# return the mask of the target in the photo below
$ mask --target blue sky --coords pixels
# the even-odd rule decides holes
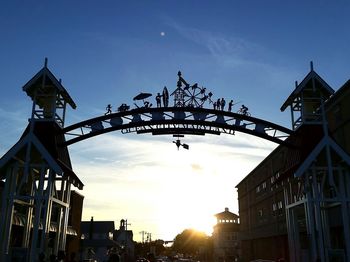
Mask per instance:
[[[0,111],[0,154],[4,153],[16,142],[27,123],[31,108],[31,101],[20,89],[43,65],[44,58],[48,56],[50,70],[60,79],[77,104],[77,110],[68,110],[67,125],[103,114],[106,105],[110,103],[115,110],[121,103],[132,104],[132,97],[142,91],[157,93],[167,86],[169,90],[175,90],[178,69],[189,83],[198,83],[214,93],[214,97],[223,97],[244,103],[254,116],[290,127],[289,112],[280,113],[279,109],[294,87],[294,82],[302,80],[309,70],[309,61],[314,61],[314,69],[336,90],[350,77],[349,27],[350,1],[266,1],[27,1],[3,1],[0,5],[0,78],[1,82]],[[224,136],[186,137],[186,142],[190,144],[191,150],[178,152],[171,143],[172,137],[157,137],[111,133],[70,146],[74,169],[86,185],[82,193],[85,197],[83,218],[88,219],[92,216],[100,220],[113,220],[128,219],[137,239],[141,230],[152,232],[155,238],[172,238],[186,227],[197,227],[203,230],[210,231],[205,225],[212,221],[212,215],[227,208],[238,213],[235,185],[257,165],[276,145],[260,139],[239,134],[233,137]]]

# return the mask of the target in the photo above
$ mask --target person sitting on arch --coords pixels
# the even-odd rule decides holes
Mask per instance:
[[[149,101],[144,101],[144,108],[148,108],[152,107],[152,103],[148,102]]]

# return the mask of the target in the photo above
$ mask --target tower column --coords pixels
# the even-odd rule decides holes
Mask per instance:
[[[14,198],[16,181],[18,176],[17,174],[18,170],[18,165],[17,163],[13,166],[8,166],[6,173],[6,179],[5,188],[3,194],[3,200],[1,213],[3,218],[1,219],[0,230],[0,253],[1,261],[6,261],[6,258],[9,254],[9,250],[10,240],[12,225],[14,206]]]

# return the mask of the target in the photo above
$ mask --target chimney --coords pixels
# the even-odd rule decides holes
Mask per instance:
[[[93,216],[92,216],[90,221],[89,234],[89,239],[93,239],[93,230],[94,232],[93,225],[93,221],[94,223],[93,218]]]
[[[225,209],[225,212],[229,212],[229,208],[227,206]]]

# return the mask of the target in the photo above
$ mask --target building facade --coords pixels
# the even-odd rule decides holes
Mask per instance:
[[[295,89],[283,105],[281,110],[291,107],[293,134],[286,140],[284,145],[280,145],[237,185],[241,226],[240,235],[243,261],[249,261],[257,259],[295,261],[350,261],[349,228],[350,222],[349,217],[350,167],[350,131],[350,81],[346,82],[336,93],[311,67],[311,71]]]

